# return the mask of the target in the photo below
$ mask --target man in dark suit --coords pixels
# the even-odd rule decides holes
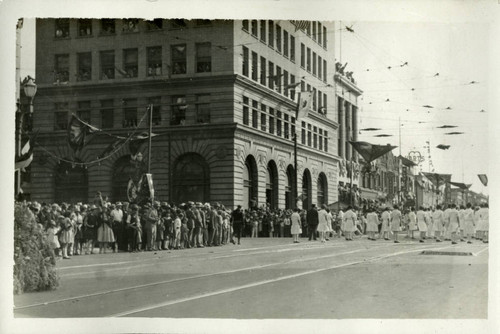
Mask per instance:
[[[307,221],[309,236],[309,241],[313,240],[311,239],[317,240],[316,233],[317,227],[319,223],[318,214],[315,203],[314,205],[313,203],[311,209],[307,211],[306,219]]]

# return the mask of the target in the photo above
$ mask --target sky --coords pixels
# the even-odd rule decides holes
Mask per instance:
[[[361,131],[358,139],[377,144],[391,144],[399,147],[393,151],[406,157],[410,151],[421,153],[425,160],[421,165],[421,171],[452,174],[452,181],[472,184],[471,190],[487,193],[487,189],[480,182],[476,174],[488,174],[488,113],[492,111],[489,105],[488,89],[489,83],[489,38],[490,26],[486,23],[418,23],[340,21],[336,32],[337,42],[336,58],[344,64],[348,62],[346,70],[353,71],[358,86],[364,91],[361,104],[359,129],[373,127],[382,129],[378,131]],[[439,144],[451,146],[446,151],[435,147]],[[451,125],[457,128],[439,129],[444,125]],[[464,132],[459,135],[445,135],[450,132]],[[385,134],[391,137],[374,137],[379,134]],[[347,26],[355,32],[347,31]]]
[[[421,165],[421,171],[452,174],[453,181],[471,184],[474,191],[488,193],[488,189],[480,183],[477,174],[488,174],[488,113],[492,112],[488,97],[491,25],[482,21],[462,22],[423,22],[357,21],[344,21],[338,20],[335,33],[336,60],[347,63],[346,71],[353,71],[357,84],[364,92],[360,102],[359,129],[370,127],[382,128],[376,132],[361,131],[358,139],[377,144],[391,144],[399,147],[393,152],[407,157],[409,152],[419,152],[425,159]],[[35,74],[34,56],[35,52],[34,29],[34,19],[26,19],[22,30],[21,77]],[[449,149],[442,150],[435,147],[440,144],[449,145]],[[457,126],[450,129],[438,129],[443,125]],[[451,131],[464,133],[459,135],[444,135]],[[378,134],[391,135],[388,137],[374,137]],[[353,32],[348,31],[346,27],[352,28]]]

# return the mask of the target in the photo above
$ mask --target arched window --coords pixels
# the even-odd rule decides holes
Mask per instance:
[[[303,209],[307,210],[311,208],[312,202],[312,190],[311,179],[311,175],[308,169],[305,169],[303,174],[302,183],[302,203]]]
[[[319,207],[323,204],[328,204],[328,192],[327,179],[324,173],[320,173],[318,177],[317,184],[317,206]]]
[[[253,156],[248,156],[245,162],[245,165],[243,171],[243,203],[249,208],[257,204],[257,169],[256,162]]]
[[[189,153],[181,156],[174,162],[173,173],[172,201],[176,203],[189,202],[187,201],[202,202],[210,202],[210,181],[209,168],[204,158],[197,154],[193,153]]]
[[[64,202],[68,203],[87,202],[89,198],[88,195],[88,180],[86,168],[66,162],[62,162],[56,167],[55,178],[55,193],[54,200],[59,203]],[[78,163],[82,161],[74,161]]]
[[[285,203],[286,209],[291,209],[295,208],[295,199],[296,197],[294,193],[295,191],[295,185],[294,178],[295,176],[293,167],[290,164],[287,168],[286,174],[285,195]]]
[[[266,181],[266,201],[270,206],[271,209],[276,209],[278,206],[278,176],[277,167],[274,161],[270,161],[267,166]]]

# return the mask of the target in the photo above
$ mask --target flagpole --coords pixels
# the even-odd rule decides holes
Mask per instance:
[[[293,138],[294,136],[294,185],[295,207],[298,207],[297,204],[299,196],[298,193],[298,173],[297,168],[298,164],[297,141],[297,127],[299,122],[298,121],[299,103],[297,103],[296,112],[294,133]],[[300,102],[301,93],[298,93],[298,101]]]
[[[147,171],[149,175],[151,172],[151,157],[152,131],[152,120],[153,106],[151,103],[149,106],[149,120],[148,149],[148,160]],[[150,196],[151,202],[153,205],[154,201],[154,194],[151,194],[151,186],[150,188]]]

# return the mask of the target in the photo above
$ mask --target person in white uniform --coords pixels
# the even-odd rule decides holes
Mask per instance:
[[[389,225],[390,221],[390,217],[389,208],[385,206],[384,210],[381,215],[382,224],[381,229],[379,236],[379,239],[383,237],[385,241],[386,240],[389,240],[390,227]]]
[[[449,226],[450,222],[449,218],[449,214],[451,210],[451,205],[447,205],[443,213],[444,229],[444,233],[443,231],[445,241],[450,241],[451,239],[451,234]]]
[[[467,207],[464,211],[463,216],[463,233],[462,237],[467,238],[467,243],[470,244],[472,243],[471,239],[474,233],[474,210],[473,212],[471,203],[467,203]]]
[[[401,229],[400,227],[401,225],[402,215],[397,205],[394,205],[394,209],[391,211],[390,216],[390,229],[393,233],[394,237],[394,243],[399,243],[398,238],[398,233]]]
[[[415,210],[413,207],[410,210],[409,214],[408,212],[408,218],[409,222],[408,223],[408,227],[411,238],[412,239],[414,239],[414,231],[418,230],[417,229],[417,227]]]
[[[427,224],[427,230],[428,228],[427,234],[427,238],[434,238],[435,233],[434,226],[432,218],[431,209],[429,208],[425,208],[424,211],[425,220]]]
[[[426,238],[426,233],[428,229],[427,227],[427,223],[425,218],[425,214],[424,210],[422,206],[420,206],[419,209],[416,214],[416,220],[418,229],[420,233],[420,235],[419,242],[423,243],[425,238]]]
[[[366,231],[368,235],[368,240],[372,240],[375,241],[375,233],[379,231],[378,230],[379,221],[377,213],[371,208],[369,208],[368,211],[366,218]]]
[[[464,222],[465,210],[465,206],[461,205],[460,206],[458,210],[459,212],[459,219],[460,223],[459,230],[460,241],[465,242]]]
[[[483,204],[479,210],[479,222],[477,230],[480,232],[479,237],[484,243],[488,243],[489,231],[489,211],[488,204]]]
[[[460,223],[459,213],[457,209],[456,208],[455,204],[451,204],[451,208],[448,215],[449,217],[449,229],[451,241],[452,244],[457,244],[456,239],[457,241],[457,233],[459,229]]]
[[[440,205],[437,205],[436,210],[433,212],[432,217],[434,228],[436,240],[436,242],[441,242],[441,235],[444,229],[444,223],[443,212]]]
[[[356,228],[357,216],[355,212],[353,210],[351,206],[349,206],[343,216],[344,233],[347,241],[352,241],[353,232],[354,232]]]

